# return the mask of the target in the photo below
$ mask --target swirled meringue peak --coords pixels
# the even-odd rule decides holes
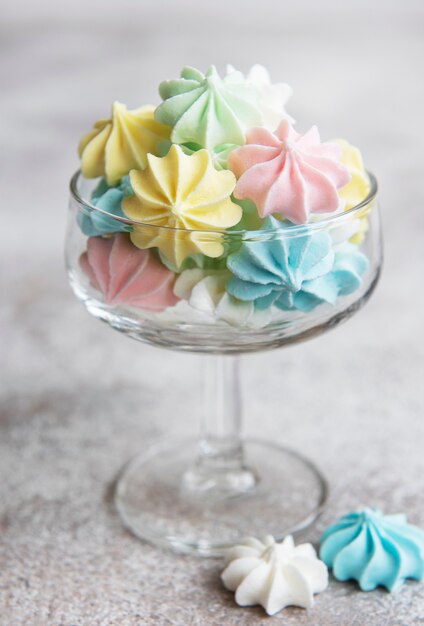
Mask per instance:
[[[338,580],[343,581],[351,579],[356,580],[363,591],[370,591],[381,585],[389,591],[393,591],[404,583],[407,578],[421,580],[424,575],[424,531],[407,523],[406,515],[383,515],[380,510],[367,508],[362,511],[347,514],[325,530],[321,538],[320,557],[333,572],[334,577]]]
[[[120,205],[125,196],[133,194],[129,181],[129,177],[125,175],[117,186],[110,187],[103,178],[91,196],[91,203],[100,210],[87,213],[80,211],[77,216],[77,221],[83,233],[88,236],[100,236],[109,233],[131,231],[133,227],[113,218],[113,216],[125,218]]]
[[[131,244],[127,234],[117,233],[108,238],[98,237],[90,237],[87,242],[87,251],[80,256],[80,266],[89,279],[92,286],[101,293],[105,304],[112,306],[123,306],[139,308],[151,311],[161,311],[178,303],[178,298],[173,291],[175,275],[160,263],[150,250],[140,250]]]
[[[254,128],[248,131],[245,145],[231,152],[228,158],[228,166],[235,174],[238,179],[234,194],[239,199],[250,199],[255,203],[261,217],[273,214],[278,214],[296,224],[307,223],[310,213],[325,213],[337,211],[340,203],[338,189],[349,183],[350,177],[348,170],[341,163],[342,148],[334,143],[321,143],[317,128],[313,127],[306,133],[302,135],[296,132],[287,120],[283,120],[274,133],[264,128]]]
[[[238,251],[228,256],[227,265],[233,275],[227,283],[227,291],[235,297],[243,301],[254,301],[256,309],[265,309],[273,304],[281,310],[297,310],[308,312],[321,304],[335,304],[338,296],[352,294],[361,284],[361,277],[368,265],[367,259],[354,245],[346,243],[333,248],[331,236],[326,232],[308,232],[303,235],[292,237],[288,236],[262,242],[244,242]],[[279,228],[280,222],[271,216],[264,224],[264,228]]]
[[[207,150],[200,150],[187,156],[179,146],[172,145],[167,155],[160,158],[149,154],[147,158],[148,162],[145,171],[132,171],[129,178],[135,195],[124,198],[122,205],[123,212],[129,218],[142,222],[148,226],[134,227],[131,237],[134,244],[140,248],[158,247],[175,267],[180,267],[185,258],[193,254],[201,253],[211,257],[219,257],[224,251],[221,235],[217,231],[222,231],[238,223],[242,215],[242,208],[233,202],[230,197],[236,181],[231,171],[217,171],[213,166],[210,155]]]
[[[129,112],[124,104],[115,101],[112,107],[112,117],[96,122],[92,130],[87,133],[80,141],[78,151],[81,158],[81,172],[87,178],[92,178],[104,176],[110,187],[114,185],[133,168],[143,168],[146,164],[147,153],[156,153],[158,141],[169,138],[169,128],[161,124],[154,119],[154,107],[147,105]]]
[[[193,143],[200,147],[212,150],[217,146],[225,144],[244,144],[246,128],[262,124],[262,117],[259,108],[259,97],[255,88],[247,84],[241,72],[232,72],[223,78],[220,77],[215,67],[211,66],[205,74],[196,69],[189,67],[184,68],[179,79],[165,81],[160,84],[159,92],[164,102],[158,106],[155,112],[155,118],[161,123],[172,127],[171,142],[179,144]]]
[[[328,585],[328,573],[326,565],[318,559],[313,546],[307,543],[295,546],[292,536],[288,536],[280,543],[276,543],[272,536],[267,536],[260,540],[252,537],[246,539],[240,544],[229,550],[226,561],[227,565],[221,576],[224,586],[235,593],[235,601],[241,606],[261,605],[268,615],[273,615],[288,606],[296,606],[309,609],[313,604],[313,595],[324,591]]]
[[[294,124],[294,120],[286,111],[285,106],[292,94],[293,90],[287,83],[280,83],[272,84],[269,72],[265,67],[259,64],[254,64],[246,76],[246,83],[252,86],[257,91],[259,98],[259,107],[262,117],[262,125],[271,130],[276,128],[282,119],[287,119]],[[227,75],[238,71],[231,65],[227,65]]]

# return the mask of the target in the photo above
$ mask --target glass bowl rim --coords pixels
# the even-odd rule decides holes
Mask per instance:
[[[78,190],[78,181],[83,178],[81,170],[79,168],[70,179],[70,190],[72,198],[90,212],[93,211],[120,223],[131,226],[141,226],[145,228],[152,228],[160,230],[189,233],[216,234],[220,235],[233,236],[247,235],[250,237],[280,233],[295,235],[295,233],[304,232],[311,229],[324,229],[328,227],[336,226],[359,213],[377,197],[378,189],[378,183],[376,177],[371,171],[367,170],[366,171],[370,184],[370,189],[366,197],[359,203],[350,209],[331,214],[327,217],[303,224],[291,224],[286,225],[282,223],[281,227],[275,228],[249,229],[189,229],[153,224],[118,216],[103,210],[97,207],[81,196]]]

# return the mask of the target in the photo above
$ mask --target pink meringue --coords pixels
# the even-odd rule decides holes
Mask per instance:
[[[235,174],[238,180],[234,193],[235,198],[252,200],[256,204],[260,216],[265,217],[277,213],[296,224],[306,223],[310,213],[334,212],[339,206],[340,202],[337,190],[349,182],[350,175],[347,169],[341,164],[342,148],[334,143],[321,143],[318,131],[315,126],[303,135],[296,132],[287,120],[283,120],[274,133],[264,128],[253,128],[247,132],[246,145],[236,149],[229,155],[228,166]]]
[[[80,256],[80,266],[88,277],[93,287],[102,293],[105,303],[110,306],[123,305],[154,311],[161,311],[176,304],[179,299],[173,292],[175,274],[161,264],[150,250],[142,250],[135,247],[125,233],[116,233],[111,238],[89,237],[87,244],[87,251]]]

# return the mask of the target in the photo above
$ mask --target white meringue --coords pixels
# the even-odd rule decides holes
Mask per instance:
[[[186,300],[193,309],[204,314],[212,320],[221,320],[232,326],[239,327],[261,328],[267,325],[271,320],[272,314],[270,310],[255,310],[254,303],[239,301],[226,292],[225,286],[231,274],[226,270],[206,270],[195,268],[184,270],[178,277],[174,286],[174,294],[182,300]]]
[[[286,83],[272,83],[269,72],[263,65],[255,64],[251,68],[245,78],[246,84],[254,88],[257,92],[259,96],[259,106],[262,117],[262,125],[272,131],[276,128],[283,118],[289,120],[292,124],[296,121],[285,111],[285,106],[293,92],[292,88]],[[238,71],[231,65],[227,65],[227,75]]]
[[[308,543],[295,546],[292,536],[288,536],[280,543],[276,543],[272,536],[266,536],[261,540],[251,537],[229,550],[227,558],[227,565],[221,576],[222,581],[226,588],[235,592],[235,601],[241,606],[261,605],[270,616],[287,606],[311,607],[313,603],[313,595],[326,589],[328,585],[328,570],[325,564],[318,558],[312,545]]]
[[[331,229],[329,233],[334,244],[341,244],[349,240],[360,232],[361,226],[361,219],[349,219],[351,220],[344,221]]]

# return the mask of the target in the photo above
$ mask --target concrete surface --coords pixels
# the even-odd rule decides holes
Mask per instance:
[[[323,526],[339,514],[362,504],[381,507],[388,513],[406,511],[411,521],[424,527],[423,273],[424,267],[423,105],[424,11],[423,2],[334,2],[218,1],[213,3],[146,1],[52,3],[42,0],[36,3],[17,1],[3,11],[0,42],[1,86],[1,316],[0,465],[1,477],[0,626],[171,626],[264,624],[270,621],[259,608],[240,609],[219,582],[220,562],[173,556],[135,540],[122,527],[111,503],[111,487],[122,464],[133,454],[166,433],[194,431],[197,415],[197,358],[134,344],[90,317],[69,291],[63,269],[62,250],[69,176],[77,166],[75,147],[80,135],[118,99],[132,105],[156,100],[157,81],[174,76],[185,63],[204,68],[213,61],[222,69],[228,61],[244,70],[259,60],[269,67],[274,78],[284,78],[296,90],[290,108],[302,129],[317,122],[323,137],[345,136],[361,147],[367,163],[380,179],[386,243],[386,262],[382,281],[370,304],[351,321],[320,339],[289,349],[245,358],[246,429],[303,450],[321,466],[332,484],[332,501],[322,520],[306,534],[315,543]],[[354,585],[333,582],[311,610],[289,609],[272,619],[277,624],[320,626],[408,626],[424,623],[424,584],[410,583],[395,594],[358,592]],[[277,402],[275,387],[284,385],[285,405]]]

